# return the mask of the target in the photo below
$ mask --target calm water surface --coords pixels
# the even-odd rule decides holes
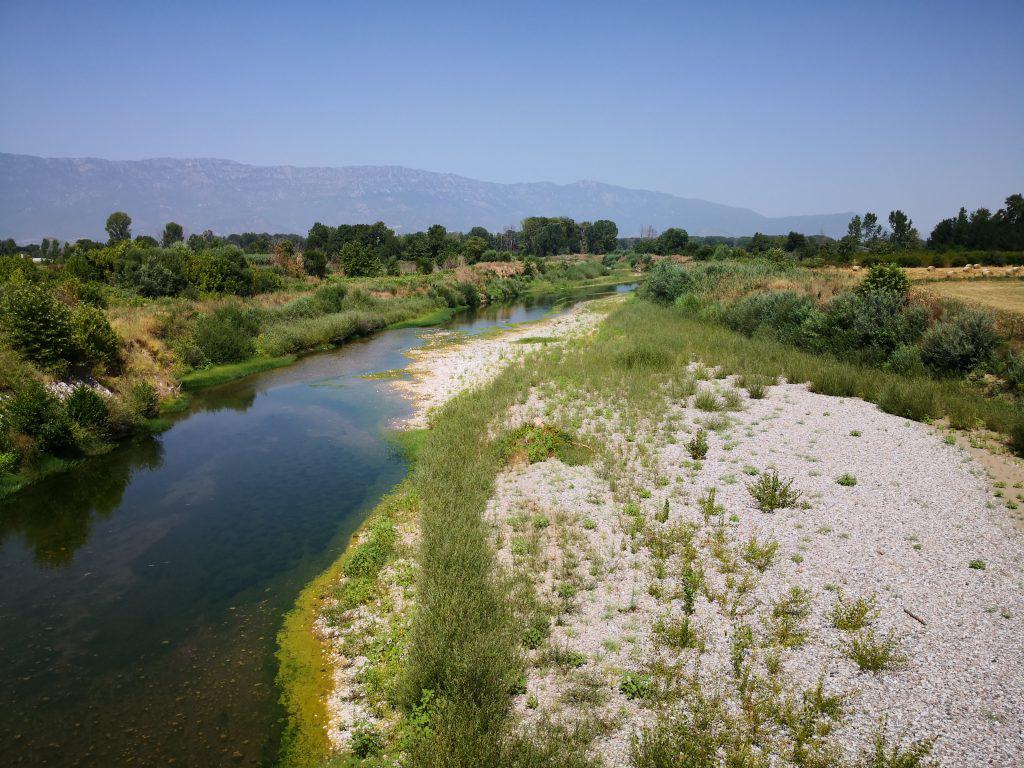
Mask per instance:
[[[159,437],[136,440],[63,475],[43,481],[0,505],[0,763],[7,765],[86,766],[201,766],[274,764],[284,717],[274,684],[276,631],[302,586],[337,557],[352,532],[381,495],[402,477],[407,467],[386,441],[386,425],[408,412],[408,405],[383,382],[359,378],[366,374],[405,366],[405,352],[422,344],[431,331],[409,329],[386,332],[327,353],[307,357],[292,366],[197,394],[190,411]],[[552,300],[485,310],[456,318],[448,327],[470,332],[538,318],[552,309]]]

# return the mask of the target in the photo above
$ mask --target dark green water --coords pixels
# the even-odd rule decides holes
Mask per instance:
[[[386,425],[408,412],[408,405],[384,383],[359,376],[406,365],[405,351],[424,343],[421,330],[389,331],[334,351],[304,358],[292,366],[198,394],[190,411],[159,437],[139,440],[41,483],[0,505],[0,764],[60,766],[202,766],[274,764],[284,716],[274,687],[276,630],[303,585],[335,559],[376,499],[402,477],[407,468],[385,441]],[[541,317],[552,306],[551,300],[490,309],[457,318],[446,327],[472,331]]]

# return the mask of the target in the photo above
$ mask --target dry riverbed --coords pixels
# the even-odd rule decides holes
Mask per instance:
[[[500,474],[486,514],[501,564],[534,592],[551,623],[526,640],[529,672],[514,705],[524,723],[558,722],[572,727],[607,766],[654,765],[660,744],[678,755],[680,734],[714,734],[712,751],[752,744],[774,755],[802,754],[828,766],[863,755],[879,733],[911,750],[928,742],[932,758],[947,767],[1024,765],[1024,541],[977,462],[931,427],[888,415],[866,401],[812,394],[803,385],[773,384],[756,400],[735,381],[693,363],[687,387],[666,390],[663,405],[647,415],[625,414],[614,401],[579,400],[552,384],[536,388],[494,431],[526,424],[559,426],[596,451],[592,463],[571,467],[556,459],[512,465]],[[411,381],[394,383],[417,404],[408,426],[426,426],[431,410],[464,389],[482,385],[536,344],[575,338],[594,330],[603,314],[585,303],[566,315],[493,336],[425,348],[414,355]],[[343,750],[360,724],[390,717],[365,689],[367,634],[379,630],[400,642],[412,595],[414,522],[405,518],[399,526],[403,557],[383,572],[383,597],[324,627],[337,646],[336,690],[331,699],[330,738]],[[775,479],[792,482],[783,507],[763,512],[748,487]]]

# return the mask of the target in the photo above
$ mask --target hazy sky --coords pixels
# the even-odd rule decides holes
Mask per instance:
[[[496,181],[595,180],[745,206],[769,215],[903,208],[926,230],[962,205],[997,208],[1008,194],[1024,190],[1024,1],[1005,2],[611,3],[440,3],[0,2],[1,152],[134,159],[158,156],[228,158],[250,163],[307,165],[396,164]]]

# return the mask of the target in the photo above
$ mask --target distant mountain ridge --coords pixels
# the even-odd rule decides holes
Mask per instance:
[[[648,224],[658,230],[680,226],[695,235],[785,234],[791,230],[812,234],[842,235],[852,214],[842,213],[770,218],[747,209],[667,194],[584,181],[563,185],[546,182],[502,184],[395,166],[298,167],[248,165],[228,160],[159,158],[134,161],[114,161],[91,158],[52,158],[0,153],[0,237],[26,242],[54,236],[63,240],[104,237],[103,225],[110,212],[124,209],[133,219],[133,233],[158,235],[167,221],[179,221],[190,233],[210,229],[219,234],[248,231],[305,233],[312,224],[370,223],[381,220],[399,232],[420,231],[437,222],[460,232],[478,225],[494,231],[517,225],[526,215],[569,216],[579,220],[613,219],[623,236],[633,236]]]

